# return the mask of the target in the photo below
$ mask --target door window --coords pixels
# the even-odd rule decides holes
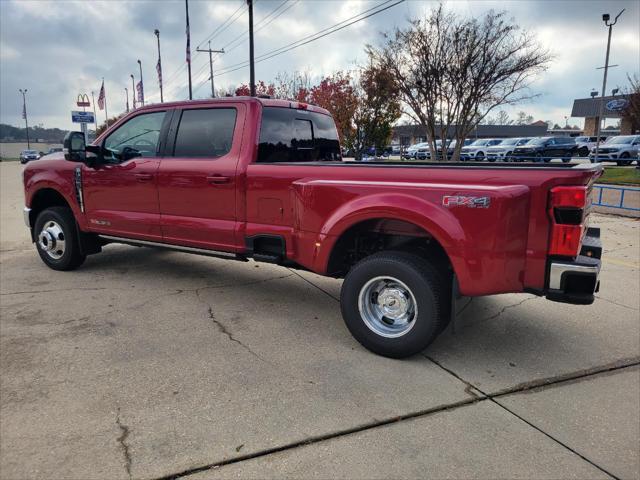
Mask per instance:
[[[118,128],[105,139],[103,146],[107,151],[106,156],[111,155],[113,159],[121,161],[136,157],[153,157],[157,156],[162,125],[166,111],[141,114],[129,120]]]
[[[211,109],[183,110],[177,133],[174,150],[174,157],[201,158],[216,158],[226,155],[231,150],[233,142],[233,136],[237,113],[235,108],[215,108]]]

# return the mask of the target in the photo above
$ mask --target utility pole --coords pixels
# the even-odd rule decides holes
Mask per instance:
[[[154,32],[157,38],[158,57],[157,68],[160,92],[160,100],[163,104],[163,96],[162,73],[161,61],[160,40],[160,33],[158,29],[155,29]]]
[[[185,0],[186,14],[186,34],[187,38],[186,51],[186,59],[188,67],[188,72],[189,94],[189,99],[192,100],[192,89],[191,66],[191,62],[190,39],[189,14],[188,4],[188,0]]]
[[[21,90],[23,89],[19,89],[19,90],[23,97],[23,111],[22,115],[25,121],[26,137],[27,139],[28,149],[30,149],[30,144],[28,128],[27,112],[26,107],[26,97],[27,89]]]
[[[210,73],[211,89],[211,94],[212,98],[215,98],[214,82],[213,69],[213,60],[212,53],[219,53],[223,54],[225,53],[224,49],[218,50],[211,50],[211,42],[209,39],[208,43],[209,49],[203,49],[197,48],[196,50],[199,52],[209,52]]]
[[[141,60],[138,59],[137,62],[139,64],[140,78],[140,96],[139,101],[143,107],[144,105],[144,91],[143,78],[142,73]]]
[[[91,93],[92,97],[92,101],[94,113],[94,128],[95,128],[94,132],[94,136],[98,137],[97,136],[97,115],[95,103],[94,92],[92,91]]]
[[[129,113],[129,106],[128,93],[128,89],[129,88],[125,87],[126,101],[126,113]]]
[[[135,86],[135,82],[134,75],[132,74],[130,74],[131,79],[132,83],[132,107],[135,111],[136,107],[136,102],[135,91],[136,93]]]
[[[599,114],[596,133],[597,139],[596,138],[595,160],[597,163],[599,153],[600,137],[602,120],[602,116],[604,112],[604,100],[606,89],[607,74],[610,67],[609,64],[609,59],[612,31],[612,27],[616,24],[618,19],[625,10],[624,8],[615,18],[613,22],[609,24],[610,14],[603,14],[602,19],[608,28],[608,37],[605,61],[603,79],[599,109]]]
[[[247,0],[249,17],[249,45],[250,67],[250,96],[256,96],[255,77],[254,52],[254,44],[253,21],[253,0]]]

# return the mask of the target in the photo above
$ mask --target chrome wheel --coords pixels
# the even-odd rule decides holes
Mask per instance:
[[[361,317],[369,329],[381,336],[389,338],[399,337],[406,334],[413,328],[418,311],[417,303],[413,294],[406,284],[395,278],[383,276],[371,279],[361,288],[358,300],[358,306]]]
[[[64,232],[61,227],[57,222],[51,220],[44,223],[41,231],[38,236],[38,244],[40,249],[53,259],[56,260],[60,259],[64,254],[66,245]]]

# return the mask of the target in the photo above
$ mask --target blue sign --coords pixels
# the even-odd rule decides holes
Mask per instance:
[[[72,111],[71,114],[73,123],[94,123],[95,119],[93,112],[77,111]]]
[[[623,98],[619,98],[621,99],[613,99],[606,103],[606,106],[607,110],[612,111],[621,111],[625,109],[628,103],[628,100]]]

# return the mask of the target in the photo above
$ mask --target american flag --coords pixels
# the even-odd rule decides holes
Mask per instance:
[[[103,80],[101,88],[99,93],[98,104],[100,110],[104,110],[105,104],[105,93],[104,82]]]
[[[137,93],[138,97],[138,102],[141,104],[145,103],[144,102],[144,95],[142,79],[136,86]]]
[[[156,67],[157,72],[158,76],[158,79],[159,83],[161,89],[162,87],[162,73],[161,62],[159,58]]]

